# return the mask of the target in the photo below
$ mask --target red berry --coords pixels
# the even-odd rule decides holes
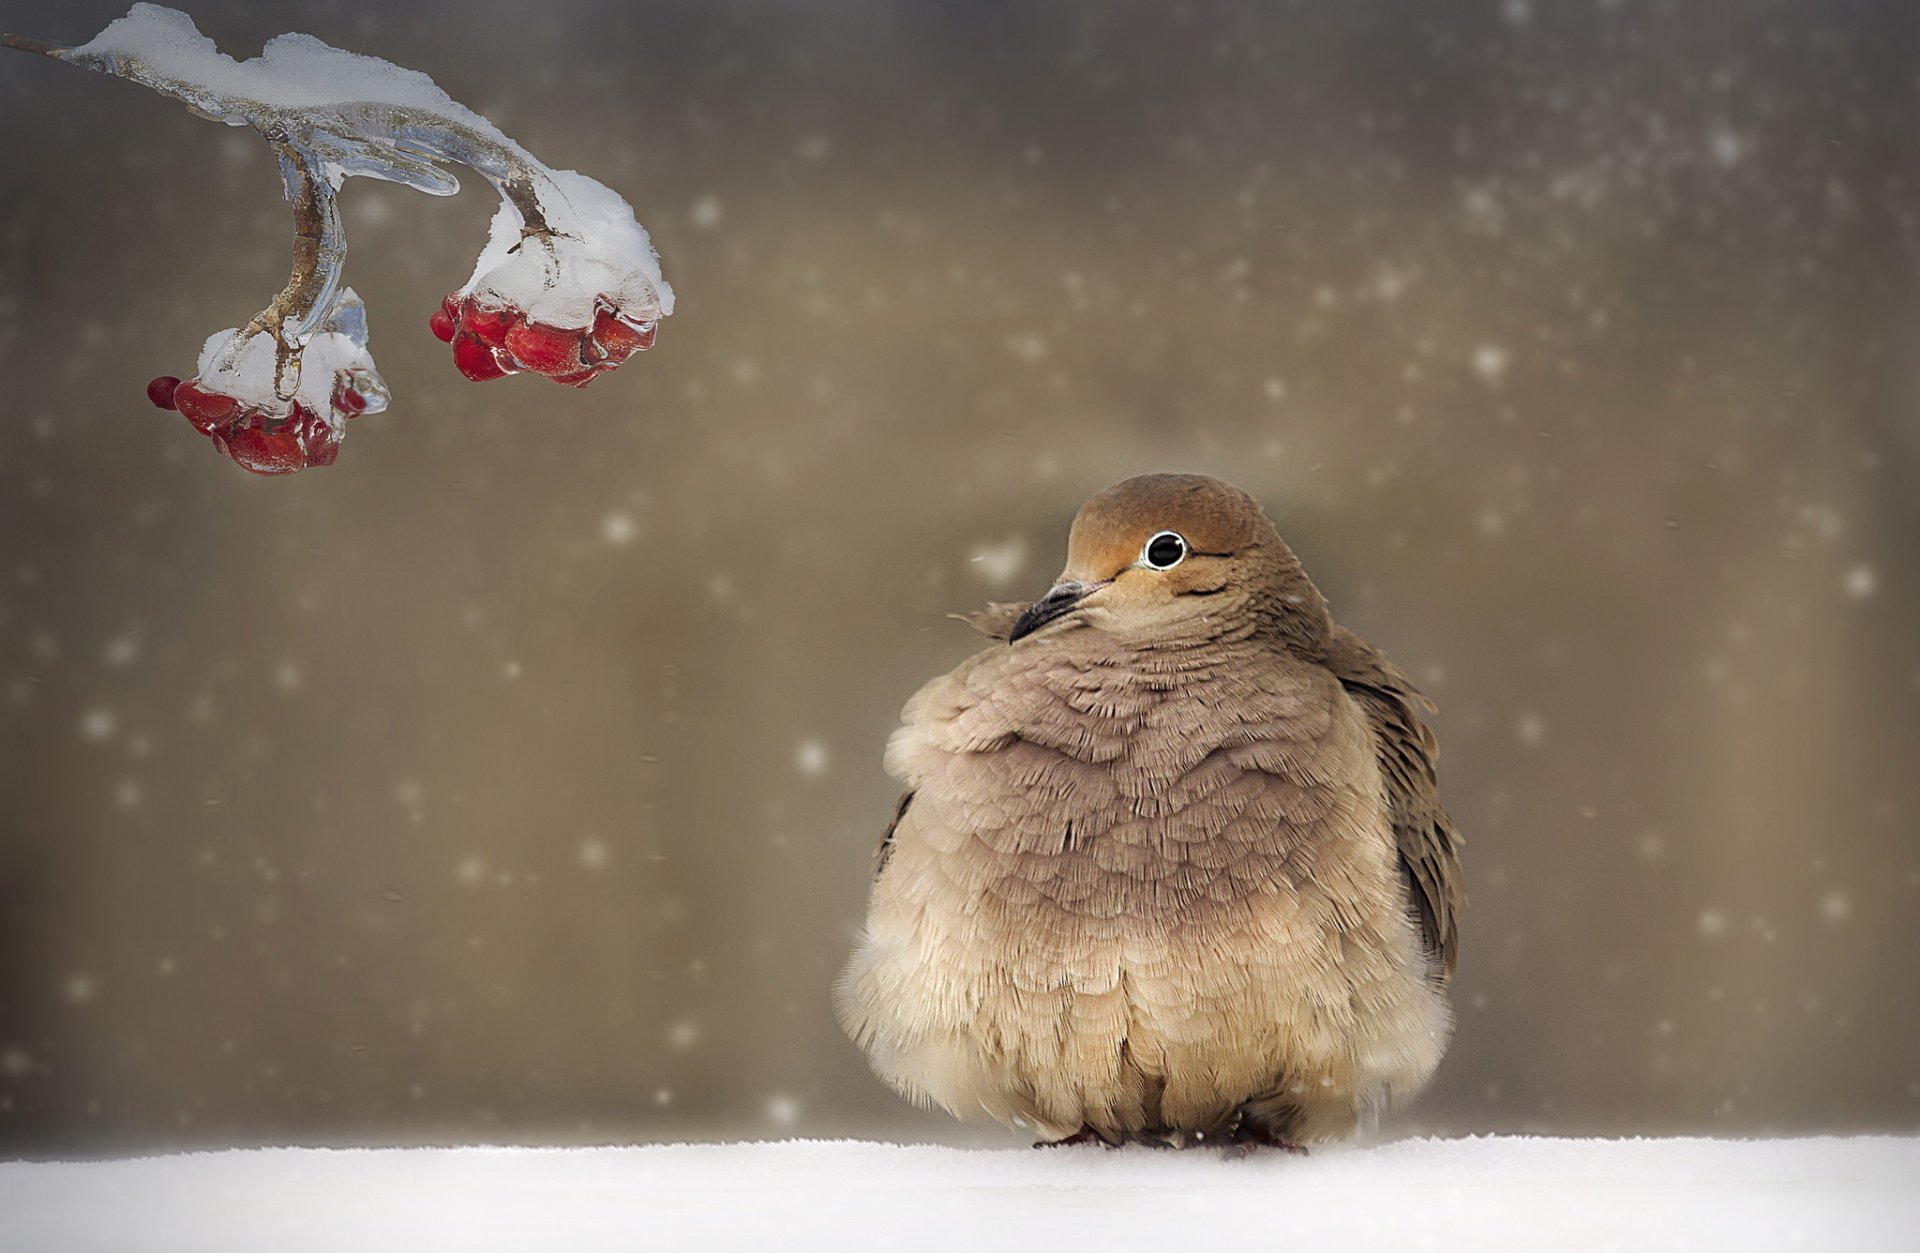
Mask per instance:
[[[320,417],[296,402],[290,415],[275,417],[250,408],[225,434],[213,437],[217,446],[244,469],[264,475],[288,474],[311,466],[332,464],[337,457],[339,435]]]
[[[430,317],[429,326],[432,334],[443,342],[451,342],[454,336],[456,324],[455,318],[443,309],[437,309]]]
[[[206,389],[197,378],[181,382],[175,389],[171,398],[178,409],[201,433],[212,434],[216,428],[232,419],[237,407],[234,398]]]
[[[257,411],[250,410],[222,435],[215,435],[215,443],[235,462],[251,472],[268,475],[290,473],[303,467],[304,457],[299,434],[291,418],[271,419]]]
[[[332,408],[348,418],[356,417],[364,412],[367,406],[366,398],[351,386],[350,380],[343,376],[337,384],[331,397]]]
[[[450,292],[444,297],[440,307],[450,321],[457,321],[460,314],[460,299],[458,291]]]
[[[523,367],[551,376],[578,372],[583,364],[580,351],[581,331],[529,322],[514,326],[506,335],[505,348]]]
[[[503,346],[507,334],[521,317],[519,311],[511,307],[504,308],[480,305],[474,298],[469,298],[461,308],[459,328],[473,335],[486,345],[497,348]]]
[[[210,389],[197,377],[181,383],[175,390],[173,398],[177,406],[191,406],[202,415],[210,419],[219,420],[231,417],[238,407],[238,402],[234,397]]]
[[[310,466],[323,466],[333,464],[337,457],[341,435],[319,415],[296,406],[296,414],[302,423],[300,434],[306,454],[306,464]]]
[[[616,361],[623,361],[634,352],[650,348],[654,341],[657,323],[650,322],[634,323],[620,316],[617,311],[603,302],[597,307],[592,330],[593,338],[606,356]]]
[[[160,408],[174,411],[177,407],[173,398],[174,390],[182,383],[179,378],[172,376],[160,376],[155,378],[147,385],[146,394],[151,403]]]
[[[550,375],[553,382],[584,389],[609,367],[603,366],[590,366],[585,369],[571,373]]]
[[[473,334],[462,332],[453,341],[453,358],[456,366],[464,376],[473,381],[487,381],[503,377],[514,372],[499,361],[496,352]]]

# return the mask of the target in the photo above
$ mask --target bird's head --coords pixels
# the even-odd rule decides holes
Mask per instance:
[[[1053,587],[1019,616],[1007,634],[1011,644],[1054,624],[1090,627],[1141,641],[1200,641],[1269,631],[1306,652],[1323,648],[1330,627],[1325,602],[1252,496],[1224,482],[1199,475],[1151,474],[1124,480],[1095,496],[1079,509],[1071,528],[1066,567]]]

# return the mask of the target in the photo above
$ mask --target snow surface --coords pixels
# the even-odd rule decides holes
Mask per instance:
[[[581,1149],[249,1150],[90,1163],[0,1163],[0,1245],[12,1253],[342,1251],[877,1249],[927,1250],[1310,1249],[1584,1250],[1588,1249],[1911,1249],[1920,1224],[1920,1137],[1749,1141],[1483,1138],[1403,1141],[1378,1147],[1230,1160],[1211,1152],[1079,1149],[986,1151],[822,1141]]]

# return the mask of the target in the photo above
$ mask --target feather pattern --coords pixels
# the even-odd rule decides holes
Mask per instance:
[[[1327,665],[1365,712],[1371,726],[1400,862],[1428,949],[1436,959],[1436,977],[1450,979],[1457,965],[1456,915],[1465,903],[1457,849],[1462,841],[1439,799],[1436,769],[1438,750],[1436,739],[1420,715],[1434,711],[1434,706],[1383,653],[1344,627],[1335,626]]]
[[[1443,983],[1452,966],[1459,899],[1456,838],[1434,793],[1433,738],[1419,717],[1424,700],[1377,651],[1331,622],[1323,600],[1251,498],[1211,479],[1149,475],[1096,496],[1075,520],[1067,569],[1038,612],[1001,604],[966,620],[998,642],[925,686],[908,702],[885,764],[906,789],[877,854],[867,924],[835,989],[838,1016],[880,1076],[912,1100],[1061,1136],[1187,1144],[1229,1137],[1288,1143],[1350,1135],[1388,1102],[1417,1093],[1437,1067],[1452,1026]],[[1192,560],[1143,568],[1141,553],[1158,530],[1178,527]]]

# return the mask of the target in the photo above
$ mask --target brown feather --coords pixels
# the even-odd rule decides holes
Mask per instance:
[[[1412,906],[1418,916],[1427,945],[1437,960],[1437,973],[1443,981],[1453,975],[1457,964],[1457,917],[1465,902],[1457,848],[1464,842],[1439,800],[1436,769],[1438,742],[1419,714],[1436,708],[1389,659],[1347,628],[1335,625],[1326,664],[1367,715],[1376,742],[1377,758],[1387,794],[1395,839]]]
[[[879,850],[866,925],[835,991],[840,1019],[880,1076],[912,1099],[1062,1137],[1090,1128],[1104,1139],[1191,1143],[1231,1134],[1299,1141],[1349,1136],[1371,1110],[1419,1091],[1436,1068],[1452,1028],[1441,973],[1451,969],[1458,895],[1453,833],[1433,793],[1433,739],[1418,716],[1423,700],[1379,654],[1332,623],[1320,594],[1250,496],[1196,476],[1144,476],[1096,496],[1077,515],[1053,613],[928,683],[909,702],[887,752],[887,769],[908,788]],[[997,606],[969,621],[997,641],[1010,637],[1021,606]],[[1167,566],[1142,556],[1163,527],[1184,536],[1187,555]]]

